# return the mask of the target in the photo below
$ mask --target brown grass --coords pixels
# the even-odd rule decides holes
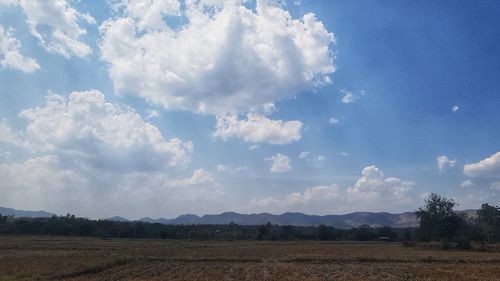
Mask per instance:
[[[241,241],[227,242],[209,241],[137,240],[116,239],[104,240],[93,238],[26,237],[0,237],[0,281],[13,280],[341,280],[451,280],[455,281],[468,280],[500,280],[500,253],[465,252],[407,248],[398,243],[383,244],[371,243],[345,243],[304,241],[296,242],[273,242]]]

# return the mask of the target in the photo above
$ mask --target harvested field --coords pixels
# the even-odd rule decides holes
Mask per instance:
[[[100,239],[96,238],[22,237],[0,237],[0,280],[197,280],[454,280],[500,280],[500,253],[469,252],[428,250],[403,247],[400,243],[351,243],[303,241],[281,242],[235,241],[231,242],[205,241]]]

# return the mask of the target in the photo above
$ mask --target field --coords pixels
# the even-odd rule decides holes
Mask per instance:
[[[403,247],[400,243],[369,243],[305,242],[237,241],[233,242],[205,241],[147,240],[125,240],[121,239],[103,240],[96,238],[24,237],[0,236],[0,280],[194,280],[449,280],[457,281],[464,280],[500,280],[500,253],[469,252],[426,250]]]

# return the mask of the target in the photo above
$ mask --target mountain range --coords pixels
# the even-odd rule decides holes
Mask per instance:
[[[0,214],[3,216],[25,217],[51,217],[56,215],[45,211],[30,211],[18,210],[10,208],[0,207]]]
[[[384,212],[372,213],[374,212],[359,212],[342,215],[309,215],[297,212],[289,212],[277,215],[267,213],[251,214],[241,214],[233,212],[226,212],[216,215],[208,215],[200,216],[189,214],[179,216],[173,219],[167,219],[163,218],[157,219],[146,217],[139,220],[140,221],[151,223],[172,224],[226,224],[235,223],[241,225],[259,225],[268,223],[280,225],[311,226],[316,226],[322,224],[339,228],[348,228],[357,227],[365,224],[374,227],[386,226],[397,227],[414,227],[418,225],[416,217],[414,213],[410,212],[395,214]]]
[[[259,225],[268,223],[280,225],[311,226],[316,226],[322,224],[339,228],[350,228],[357,227],[361,225],[369,225],[373,227],[389,226],[394,227],[414,227],[418,226],[418,221],[414,212],[407,212],[394,214],[385,212],[358,212],[340,215],[309,215],[298,212],[288,212],[278,215],[268,213],[250,214],[242,214],[234,212],[225,212],[217,215],[207,215],[199,216],[191,214],[182,215],[172,219],[161,218],[157,219],[147,217],[137,220],[142,222],[180,225],[195,224],[228,224],[233,223],[241,225]],[[16,217],[50,217],[55,214],[43,211],[24,211],[0,207],[0,214],[5,215],[10,215]],[[131,220],[119,216],[115,216],[107,219],[111,221],[126,222]],[[458,211],[464,213],[469,217],[474,217],[475,210]]]

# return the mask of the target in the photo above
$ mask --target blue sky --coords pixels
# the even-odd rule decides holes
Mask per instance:
[[[22,209],[38,209],[98,218],[120,215],[136,218],[144,216],[171,217],[186,213],[202,214],[235,211],[247,213],[299,211],[314,214],[345,213],[355,211],[412,211],[418,207],[431,191],[456,199],[462,209],[479,207],[482,202],[500,204],[500,52],[500,5],[495,1],[466,2],[404,1],[113,1],[107,2],[0,0],[0,177],[0,205]]]

